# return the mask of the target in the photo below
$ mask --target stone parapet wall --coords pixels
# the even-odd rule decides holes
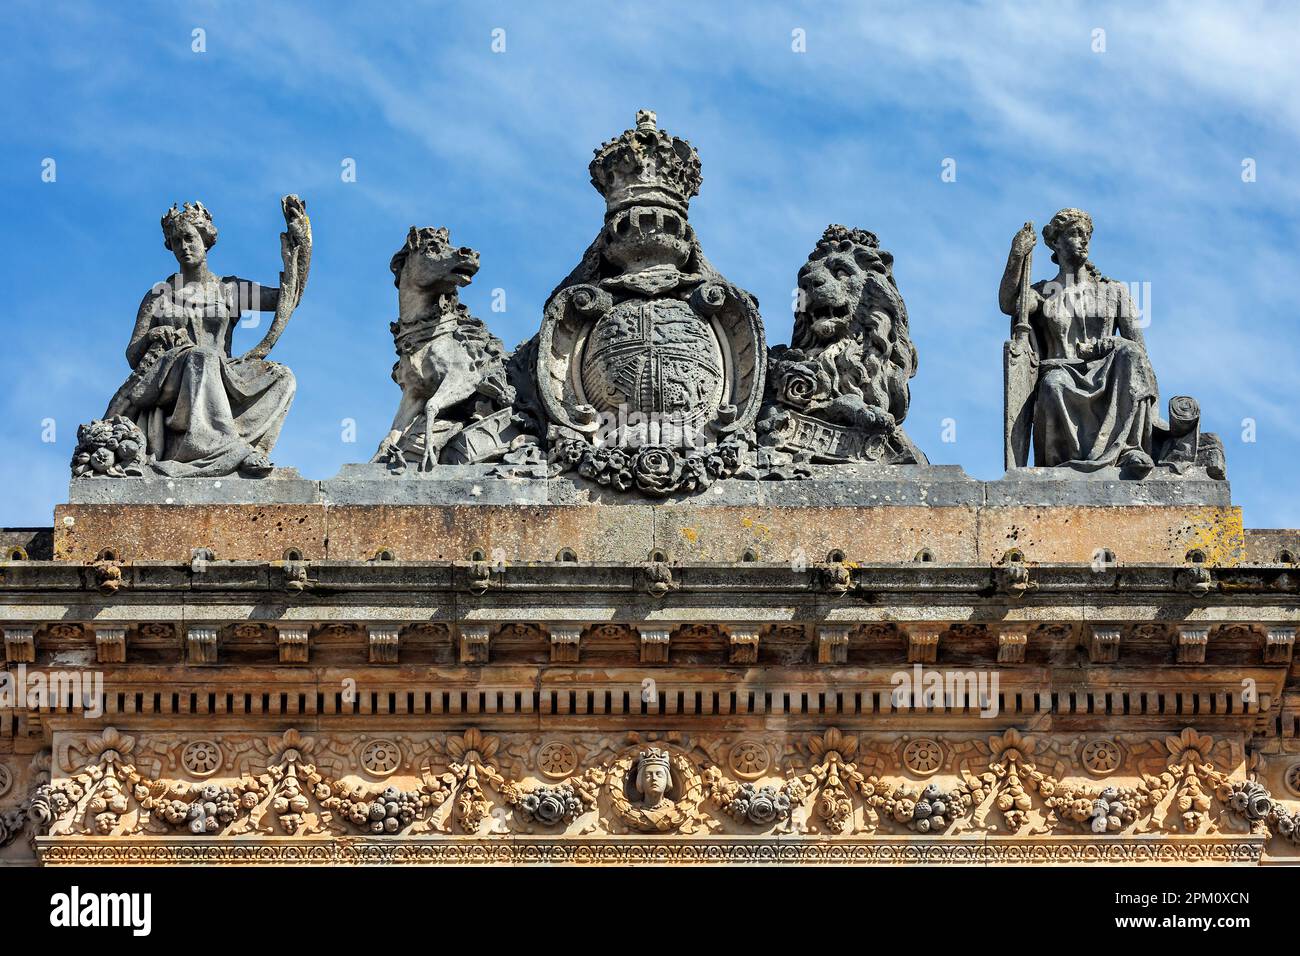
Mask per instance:
[[[723,481],[695,497],[657,501],[613,497],[565,479],[545,482],[498,479],[488,469],[450,468],[438,479],[394,478],[376,466],[354,466],[341,478],[319,483],[295,479],[174,482],[161,501],[157,481],[134,485],[131,479],[74,482],[71,503],[56,508],[54,552],[58,560],[187,561],[196,548],[239,560],[368,560],[455,561],[477,557],[494,562],[551,561],[562,555],[581,560],[645,562],[657,553],[666,562],[755,561],[819,562],[834,553],[852,563],[896,563],[916,560],[992,564],[1014,555],[1027,562],[1239,564],[1246,556],[1240,509],[1229,503],[1226,483],[1185,479],[1142,483],[1065,480],[976,482],[956,468],[903,466],[849,469],[847,474],[786,482]]]

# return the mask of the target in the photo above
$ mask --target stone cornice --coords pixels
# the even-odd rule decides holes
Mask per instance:
[[[121,573],[113,593],[176,593],[283,592],[287,595],[341,600],[345,594],[366,592],[480,594],[483,574],[487,573],[488,591],[646,593],[645,564],[566,561],[489,564],[482,562],[347,561],[271,562],[214,560],[191,564],[156,562],[107,563]],[[842,564],[851,577],[850,594],[873,600],[890,595],[923,594],[959,595],[994,605],[1042,602],[1055,594],[1070,598],[1125,598],[1149,595],[1201,607],[1278,603],[1288,605],[1300,616],[1300,573],[1290,566],[1273,564],[1202,567],[1196,565],[1132,564],[1096,569],[1084,563],[1025,565],[1033,589],[1015,596],[1005,589],[1005,565],[945,564],[917,561],[908,564]],[[826,570],[836,565],[754,561],[672,564],[674,591],[689,593],[843,594],[826,586]],[[47,600],[51,593],[105,593],[104,562],[85,564],[57,561],[0,562],[0,596],[13,601],[30,592]],[[1202,570],[1209,574],[1210,588],[1199,586]]]

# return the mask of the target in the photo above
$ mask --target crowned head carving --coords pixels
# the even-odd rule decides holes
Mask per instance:
[[[411,226],[405,244],[391,258],[390,268],[394,276],[394,284],[400,289],[407,283],[412,287],[446,294],[468,285],[479,269],[479,253],[467,247],[451,246],[448,229],[444,228],[422,227]]]
[[[161,227],[164,237],[165,248],[172,252],[182,267],[197,266],[205,260],[207,251],[216,243],[218,233],[210,213],[201,202],[184,202],[182,207],[172,206],[161,218]]]
[[[666,801],[671,784],[670,757],[666,751],[656,748],[650,748],[639,752],[634,785],[637,792],[641,794],[644,806],[651,810]]]

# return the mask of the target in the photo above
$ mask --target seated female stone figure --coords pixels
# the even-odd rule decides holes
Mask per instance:
[[[1060,270],[1055,278],[1026,287],[1022,301],[1020,276],[1035,243],[1031,225],[1015,236],[999,292],[1001,310],[1008,315],[1028,315],[1033,353],[1037,360],[1037,384],[1031,396],[1034,465],[1067,467],[1087,473],[1114,466],[1135,477],[1143,477],[1154,467],[1153,428],[1159,427],[1157,384],[1138,322],[1139,315],[1124,285],[1102,276],[1088,257],[1093,222],[1085,211],[1070,208],[1059,211],[1041,232]]]
[[[144,469],[170,477],[265,476],[273,467],[269,457],[295,392],[295,379],[288,368],[264,359],[301,295],[306,276],[310,236],[303,205],[296,197],[285,197],[284,209],[289,231],[281,237],[285,261],[284,288],[265,287],[234,276],[217,277],[207,268],[207,253],[218,237],[211,216],[200,202],[172,208],[161,219],[165,247],[175,255],[180,271],[155,286],[143,299],[126,353],[133,372],[109,404],[104,419],[133,420],[145,437]],[[243,310],[276,312],[276,318],[261,344],[239,359],[232,355],[233,330]],[[91,453],[90,466],[95,471],[100,449],[79,449],[80,454]]]

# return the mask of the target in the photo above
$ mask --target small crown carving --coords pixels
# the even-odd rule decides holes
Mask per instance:
[[[201,202],[195,202],[185,202],[180,209],[175,203],[162,217],[161,224],[165,232],[169,232],[173,226],[184,220],[195,224],[204,223],[211,225],[213,221],[210,213]]]
[[[658,765],[668,769],[670,766],[670,759],[669,755],[666,751],[656,748],[650,748],[640,752],[638,756],[638,769],[643,770],[651,766]]]
[[[639,110],[635,128],[627,130],[595,150],[595,157],[589,167],[592,183],[607,200],[607,216],[634,205],[665,206],[685,215],[690,198],[698,194],[702,181],[700,160],[697,152],[687,141],[658,129],[656,113],[648,110]]]

